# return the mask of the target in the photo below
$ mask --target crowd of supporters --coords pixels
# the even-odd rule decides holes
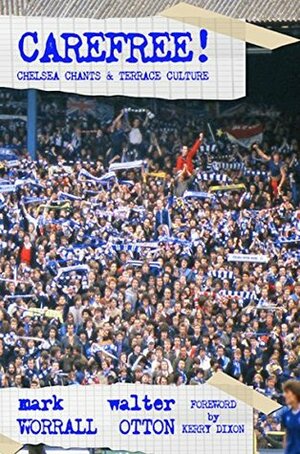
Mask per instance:
[[[29,160],[26,150],[26,128],[20,113],[0,123],[0,152],[4,157],[0,165],[0,386],[33,388],[56,385],[134,383],[169,385],[202,384],[214,373],[221,370],[272,398],[282,402],[282,385],[289,378],[300,379],[300,313],[300,209],[299,118],[267,109],[250,110],[247,106],[237,117],[213,113],[208,121],[195,110],[187,112],[173,104],[166,107],[122,107],[103,123],[90,111],[68,115],[61,103],[41,102],[38,124],[38,160]],[[262,124],[264,139],[245,148],[225,132],[237,122],[241,125]],[[3,97],[3,103],[15,107],[11,94]],[[12,114],[12,107],[4,113]]]

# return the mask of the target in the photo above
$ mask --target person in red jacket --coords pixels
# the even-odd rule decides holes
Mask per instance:
[[[180,175],[181,177],[188,178],[193,175],[194,167],[193,160],[203,140],[203,133],[200,133],[198,138],[190,149],[185,145],[183,145],[181,151],[181,155],[177,158],[176,167],[176,171],[181,174]]]

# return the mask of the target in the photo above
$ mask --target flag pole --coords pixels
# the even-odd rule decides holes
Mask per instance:
[[[210,123],[208,121],[207,126],[208,128],[211,136],[214,142],[216,142],[216,140],[211,127]]]

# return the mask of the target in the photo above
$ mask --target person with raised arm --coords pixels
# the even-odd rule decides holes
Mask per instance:
[[[203,135],[202,131],[199,135],[199,137],[195,142],[191,148],[189,149],[187,145],[183,145],[181,149],[181,154],[177,159],[176,166],[176,170],[182,177],[187,178],[191,177],[193,173],[194,169],[194,167],[193,160],[203,140]]]
[[[283,161],[281,161],[279,152],[274,152],[272,156],[267,155],[260,147],[256,142],[252,147],[256,152],[263,160],[267,161],[267,167],[270,173],[270,183],[274,196],[276,197],[281,194],[281,190],[286,178],[286,172]]]

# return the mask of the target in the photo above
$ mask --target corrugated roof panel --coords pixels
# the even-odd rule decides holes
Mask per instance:
[[[0,3],[0,15],[10,15],[8,14],[17,15],[21,15],[26,14],[26,10],[28,5],[28,0],[1,0]]]
[[[0,15],[10,14],[19,15],[40,15],[62,17],[88,17],[92,18],[123,17],[152,16],[167,8],[175,5],[183,0],[149,0],[151,1],[125,0],[26,0],[0,0]],[[300,0],[185,0],[189,3],[222,14],[236,18],[243,18],[251,22],[296,22],[300,21]]]

